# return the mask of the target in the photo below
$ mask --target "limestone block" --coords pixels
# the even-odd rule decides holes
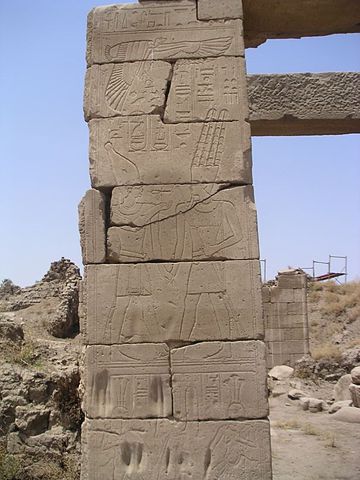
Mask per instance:
[[[290,340],[286,341],[282,341],[278,342],[274,341],[268,343],[268,348],[270,353],[275,355],[286,354],[284,355],[293,354],[298,354],[305,355],[307,352],[307,347],[306,349],[307,341],[305,340]]]
[[[180,60],[176,62],[165,112],[165,122],[170,123],[201,121],[237,120],[242,121],[247,120],[249,116],[247,96],[247,87],[245,71],[245,60],[240,57],[221,57],[217,58],[194,60]]]
[[[351,394],[352,402],[354,407],[360,408],[360,385],[352,384],[350,384],[349,389],[349,390]]]
[[[111,187],[120,185],[196,183],[231,182],[252,184],[250,142],[250,125],[244,122],[218,122],[169,125],[163,123],[158,115],[136,116],[96,120],[90,120],[90,172],[92,184],[95,188]]]
[[[360,425],[360,409],[359,409],[355,407],[350,407],[344,406],[339,410],[335,413],[333,414],[332,418],[337,421],[340,421],[350,423],[359,423]]]
[[[225,259],[255,259],[259,257],[256,214],[252,187],[234,187],[227,189],[215,184],[206,185],[144,186],[128,186],[118,187],[113,190],[111,204],[111,225],[120,225],[108,229],[108,261],[115,263],[129,263],[159,260],[167,261]]]
[[[265,330],[265,341],[271,341],[304,340],[305,336],[304,329],[300,327],[295,328],[285,328],[269,329],[271,328]]]
[[[356,366],[358,367],[355,367],[351,370],[351,374],[352,382],[357,385],[360,385],[360,366]]]
[[[79,205],[79,227],[83,264],[100,263],[105,263],[106,259],[106,247],[105,224],[105,197],[101,192],[92,189],[87,191]]]
[[[339,401],[350,400],[352,399],[349,389],[350,386],[352,382],[351,376],[350,374],[346,374],[341,377],[336,384],[333,391],[333,396],[335,400],[335,401]]]
[[[265,284],[262,288],[262,299],[263,303],[269,303],[271,301],[270,292],[270,287],[266,285]]]
[[[307,310],[305,302],[292,302],[287,304],[287,311],[289,315],[306,315]]]
[[[184,0],[177,5],[177,2],[145,2],[141,4],[115,5],[98,7],[92,10],[88,17],[87,50],[87,64],[100,63],[117,63],[140,60],[164,60],[186,58],[198,58],[224,56],[235,56],[244,55],[244,49],[242,19],[208,22],[198,21],[197,16],[196,0]]]
[[[298,289],[293,289],[293,300],[294,302],[298,302],[307,303],[306,290],[305,288],[302,288]]]
[[[99,345],[86,347],[85,380],[86,389],[84,403],[84,409],[88,417],[95,418],[132,418],[165,417],[172,415],[172,405],[170,385],[170,368],[168,347],[164,344],[139,344],[135,345],[113,345],[109,346]]]
[[[198,0],[198,18],[201,20],[221,19],[230,18],[243,18],[242,0]]]
[[[306,287],[306,275],[298,274],[282,274],[278,276],[278,286],[281,288],[289,289],[304,288]]]
[[[277,287],[275,287],[271,289],[271,301],[274,302],[283,303],[287,303],[294,302],[294,290],[290,288],[288,289],[281,288]]]
[[[85,83],[84,106],[85,120],[98,117],[108,117],[157,113],[165,107],[165,94],[171,74],[171,63],[160,61],[145,61],[139,62],[116,64],[94,65],[87,70]]]
[[[193,341],[208,340],[231,340],[264,338],[260,295],[260,273],[258,261],[234,261],[217,262],[193,262],[105,265],[90,265],[85,268],[85,289],[82,325],[86,344],[102,344],[156,342],[175,340]]]
[[[266,417],[268,413],[265,355],[265,345],[257,340],[247,342],[205,342],[175,349],[171,351],[172,386],[174,406],[174,418],[184,421],[194,420],[254,418]]]
[[[84,423],[82,437],[83,441],[82,480],[117,479],[127,478],[153,480],[205,479],[210,480],[228,479],[257,480],[271,480],[271,462],[269,425],[267,420],[243,421],[188,422],[184,423],[164,419],[160,420],[88,420]]]

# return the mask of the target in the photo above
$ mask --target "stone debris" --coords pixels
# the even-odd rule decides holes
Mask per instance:
[[[341,377],[336,384],[334,388],[334,394],[333,392],[334,399],[337,403],[337,401],[351,400],[351,395],[349,389],[350,385],[352,382],[352,378],[350,374],[346,374]]]
[[[290,398],[292,400],[297,400],[302,399],[300,398],[307,396],[301,390],[293,389],[291,389],[288,393],[288,398]]]
[[[351,379],[353,384],[360,385],[360,366],[356,367],[354,367],[351,371]]]
[[[344,407],[348,407],[352,405],[352,404],[351,400],[346,400],[342,401],[334,402],[329,408],[328,413],[331,414],[335,413],[339,410]]]
[[[345,406],[332,415],[332,418],[337,421],[340,421],[350,423],[360,423],[360,409],[358,408],[353,407],[349,406]]]
[[[279,365],[274,367],[268,372],[268,376],[274,379],[275,380],[284,380],[289,378],[293,376],[294,370],[293,368],[288,366],[289,365]]]
[[[328,410],[328,407],[325,401],[318,399],[310,397],[303,397],[299,400],[301,406],[303,410],[307,410],[312,413],[322,412],[323,411]]]
[[[90,171],[92,187],[80,204],[80,229],[85,275],[81,287],[81,330],[85,347],[85,364],[83,377],[85,422],[82,437],[82,480],[137,477],[149,480],[189,478],[214,480],[235,478],[271,480],[271,472],[264,334],[256,211],[252,183],[251,143],[242,26],[242,6],[239,0],[228,0],[228,5],[212,0],[144,1],[139,4],[106,6],[93,9],[88,18],[87,70],[84,108],[90,131]],[[301,321],[302,310],[291,305],[293,315]],[[292,302],[301,303],[302,298],[291,290]]]
[[[360,408],[360,385],[352,384],[350,384],[349,389],[352,401],[353,406],[359,408]]]

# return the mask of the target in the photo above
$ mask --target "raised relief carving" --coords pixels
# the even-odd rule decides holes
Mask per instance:
[[[163,344],[141,344],[135,345],[89,346],[86,351],[86,375],[85,379],[86,391],[84,404],[87,415],[91,418],[130,418],[165,417],[172,414],[171,394],[169,383],[170,374],[169,353],[167,346]]]
[[[195,0],[177,4],[164,4],[164,3],[134,5],[120,5],[105,7],[99,7],[93,10],[89,16],[88,27],[88,47],[87,58],[88,64],[115,62],[124,62],[140,60],[162,60],[182,58],[196,58],[222,56],[235,56],[244,55],[242,20],[213,21],[211,24],[197,20]]]
[[[176,419],[185,421],[194,420],[251,418],[263,418],[268,414],[266,378],[265,351],[265,345],[257,340],[248,342],[205,342],[172,350],[171,354],[172,384],[174,403],[174,415]]]
[[[180,60],[176,62],[165,114],[165,122],[173,123],[199,121],[247,120],[249,115],[247,101],[247,88],[245,72],[245,62],[243,58],[227,57],[196,60]]]
[[[130,263],[157,260],[172,260],[253,259],[258,258],[257,228],[256,215],[252,187],[234,187],[222,190],[220,185],[208,184],[209,185],[141,186],[118,187],[113,190],[111,205],[111,225],[117,225],[108,229],[108,259],[112,262]]]
[[[97,480],[101,478],[109,480],[125,479],[144,480],[178,480],[182,479],[207,480],[271,480],[271,462],[269,425],[267,421],[260,420],[236,422],[232,421],[202,422],[176,422],[165,420],[94,420],[86,421],[83,431],[84,440],[83,447],[83,462],[88,464],[88,480]]]
[[[85,278],[87,293],[84,308],[85,324],[82,329],[86,334],[85,342],[91,344],[137,343],[142,342],[160,342],[170,340],[182,340],[186,341],[258,338],[263,338],[262,314],[260,300],[260,274],[258,261],[240,261],[235,260],[221,262],[128,264],[116,265],[86,266]]]
[[[148,61],[119,64],[95,65],[89,68],[86,76],[84,112],[86,120],[97,117],[109,117],[119,115],[137,115],[153,113],[154,111],[163,109],[165,105],[165,94],[172,67],[169,63],[159,61],[155,62]]]
[[[158,115],[90,120],[90,171],[92,183],[95,188],[140,184],[162,184],[228,182],[251,183],[250,136],[250,125],[245,122],[223,122],[225,112],[216,117],[217,122],[169,125],[162,123]]]

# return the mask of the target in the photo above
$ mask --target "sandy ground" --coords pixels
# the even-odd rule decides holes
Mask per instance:
[[[287,394],[274,398],[270,398],[270,413],[272,441],[273,464],[274,480],[360,480],[360,424],[353,424],[337,421],[327,412],[312,413],[302,410],[298,401],[288,399]],[[324,392],[319,392],[313,391],[313,396],[319,398],[324,397]]]

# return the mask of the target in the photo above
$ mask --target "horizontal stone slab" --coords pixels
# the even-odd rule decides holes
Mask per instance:
[[[117,187],[113,190],[111,202],[111,225],[118,225],[109,228],[107,240],[108,252],[108,261],[116,263],[128,263],[154,261],[188,261],[226,259],[258,259],[259,255],[256,212],[252,187],[233,187],[221,190],[218,184],[206,184],[208,185],[142,186],[131,186]]]
[[[140,4],[116,5],[97,7],[91,11],[88,17],[87,50],[87,64],[121,62],[143,60],[164,60],[184,58],[197,58],[223,56],[244,56],[244,50],[242,20],[224,20],[208,22],[198,21],[197,16],[196,0],[184,0],[178,4],[174,2],[144,2]]]
[[[174,403],[174,417],[181,421],[219,419],[260,418],[267,416],[268,412],[266,374],[265,345],[258,341],[241,342],[206,342],[174,349],[171,352],[172,388]]]
[[[247,95],[247,87],[245,69],[245,60],[240,57],[223,57],[210,59],[192,60],[180,60],[175,63],[165,114],[165,122],[170,123],[225,120],[229,121],[236,120],[243,121],[247,120],[249,115]]]
[[[349,73],[293,74],[273,75],[251,75],[247,76],[250,111],[251,130],[253,136],[286,135],[312,135],[354,133],[360,133],[360,73],[347,72]]]
[[[158,115],[146,116],[120,117],[90,121],[90,174],[93,187],[98,188],[111,187],[120,185],[153,184],[204,183],[227,182],[252,183],[250,141],[250,125],[245,122],[226,122],[219,118],[218,122],[171,125],[164,124]]]
[[[108,346],[100,345],[87,347],[85,362],[85,389],[84,409],[88,417],[95,418],[142,418],[153,417],[157,418],[172,416],[172,401],[170,385],[170,368],[168,347],[164,344],[138,344],[136,345],[116,345]]]
[[[230,340],[263,338],[264,332],[262,316],[259,261],[233,261],[220,262],[197,262],[103,265],[90,265],[85,267],[85,284],[83,290],[82,323],[82,332],[86,344],[107,344],[173,341]]]
[[[290,340],[282,342],[283,341],[277,341],[267,342],[268,350],[270,354],[278,355],[287,354],[285,355],[292,354],[300,354],[304,355],[309,353],[309,339],[304,339],[302,340]]]
[[[105,198],[103,194],[96,190],[88,190],[80,202],[78,211],[79,215],[79,227],[83,264],[96,263],[105,263],[106,259],[106,244],[105,221]]]
[[[360,2],[356,0],[318,0],[314,1],[302,0],[243,0],[245,39],[245,47],[256,47],[268,39],[277,38],[297,38],[311,36],[322,36],[331,34],[360,32]]]
[[[201,20],[205,20],[233,18],[242,18],[243,16],[242,0],[228,0],[224,1],[214,0],[198,0],[198,18]]]
[[[153,480],[177,480],[181,478],[215,480],[224,479],[271,480],[271,460],[269,423],[265,420],[259,420],[239,422],[229,421],[205,422],[176,422],[168,420],[88,420],[83,424],[82,443],[82,480],[97,480],[101,479],[112,480],[126,478]]]
[[[157,113],[165,108],[165,94],[171,75],[171,67],[170,63],[159,61],[146,61],[140,62],[117,64],[95,65],[87,69],[85,84],[84,106],[85,120],[93,118]]]
[[[265,333],[265,341],[268,342],[277,341],[300,340],[308,339],[308,332],[305,328],[305,323],[303,327],[300,327],[266,328]]]

